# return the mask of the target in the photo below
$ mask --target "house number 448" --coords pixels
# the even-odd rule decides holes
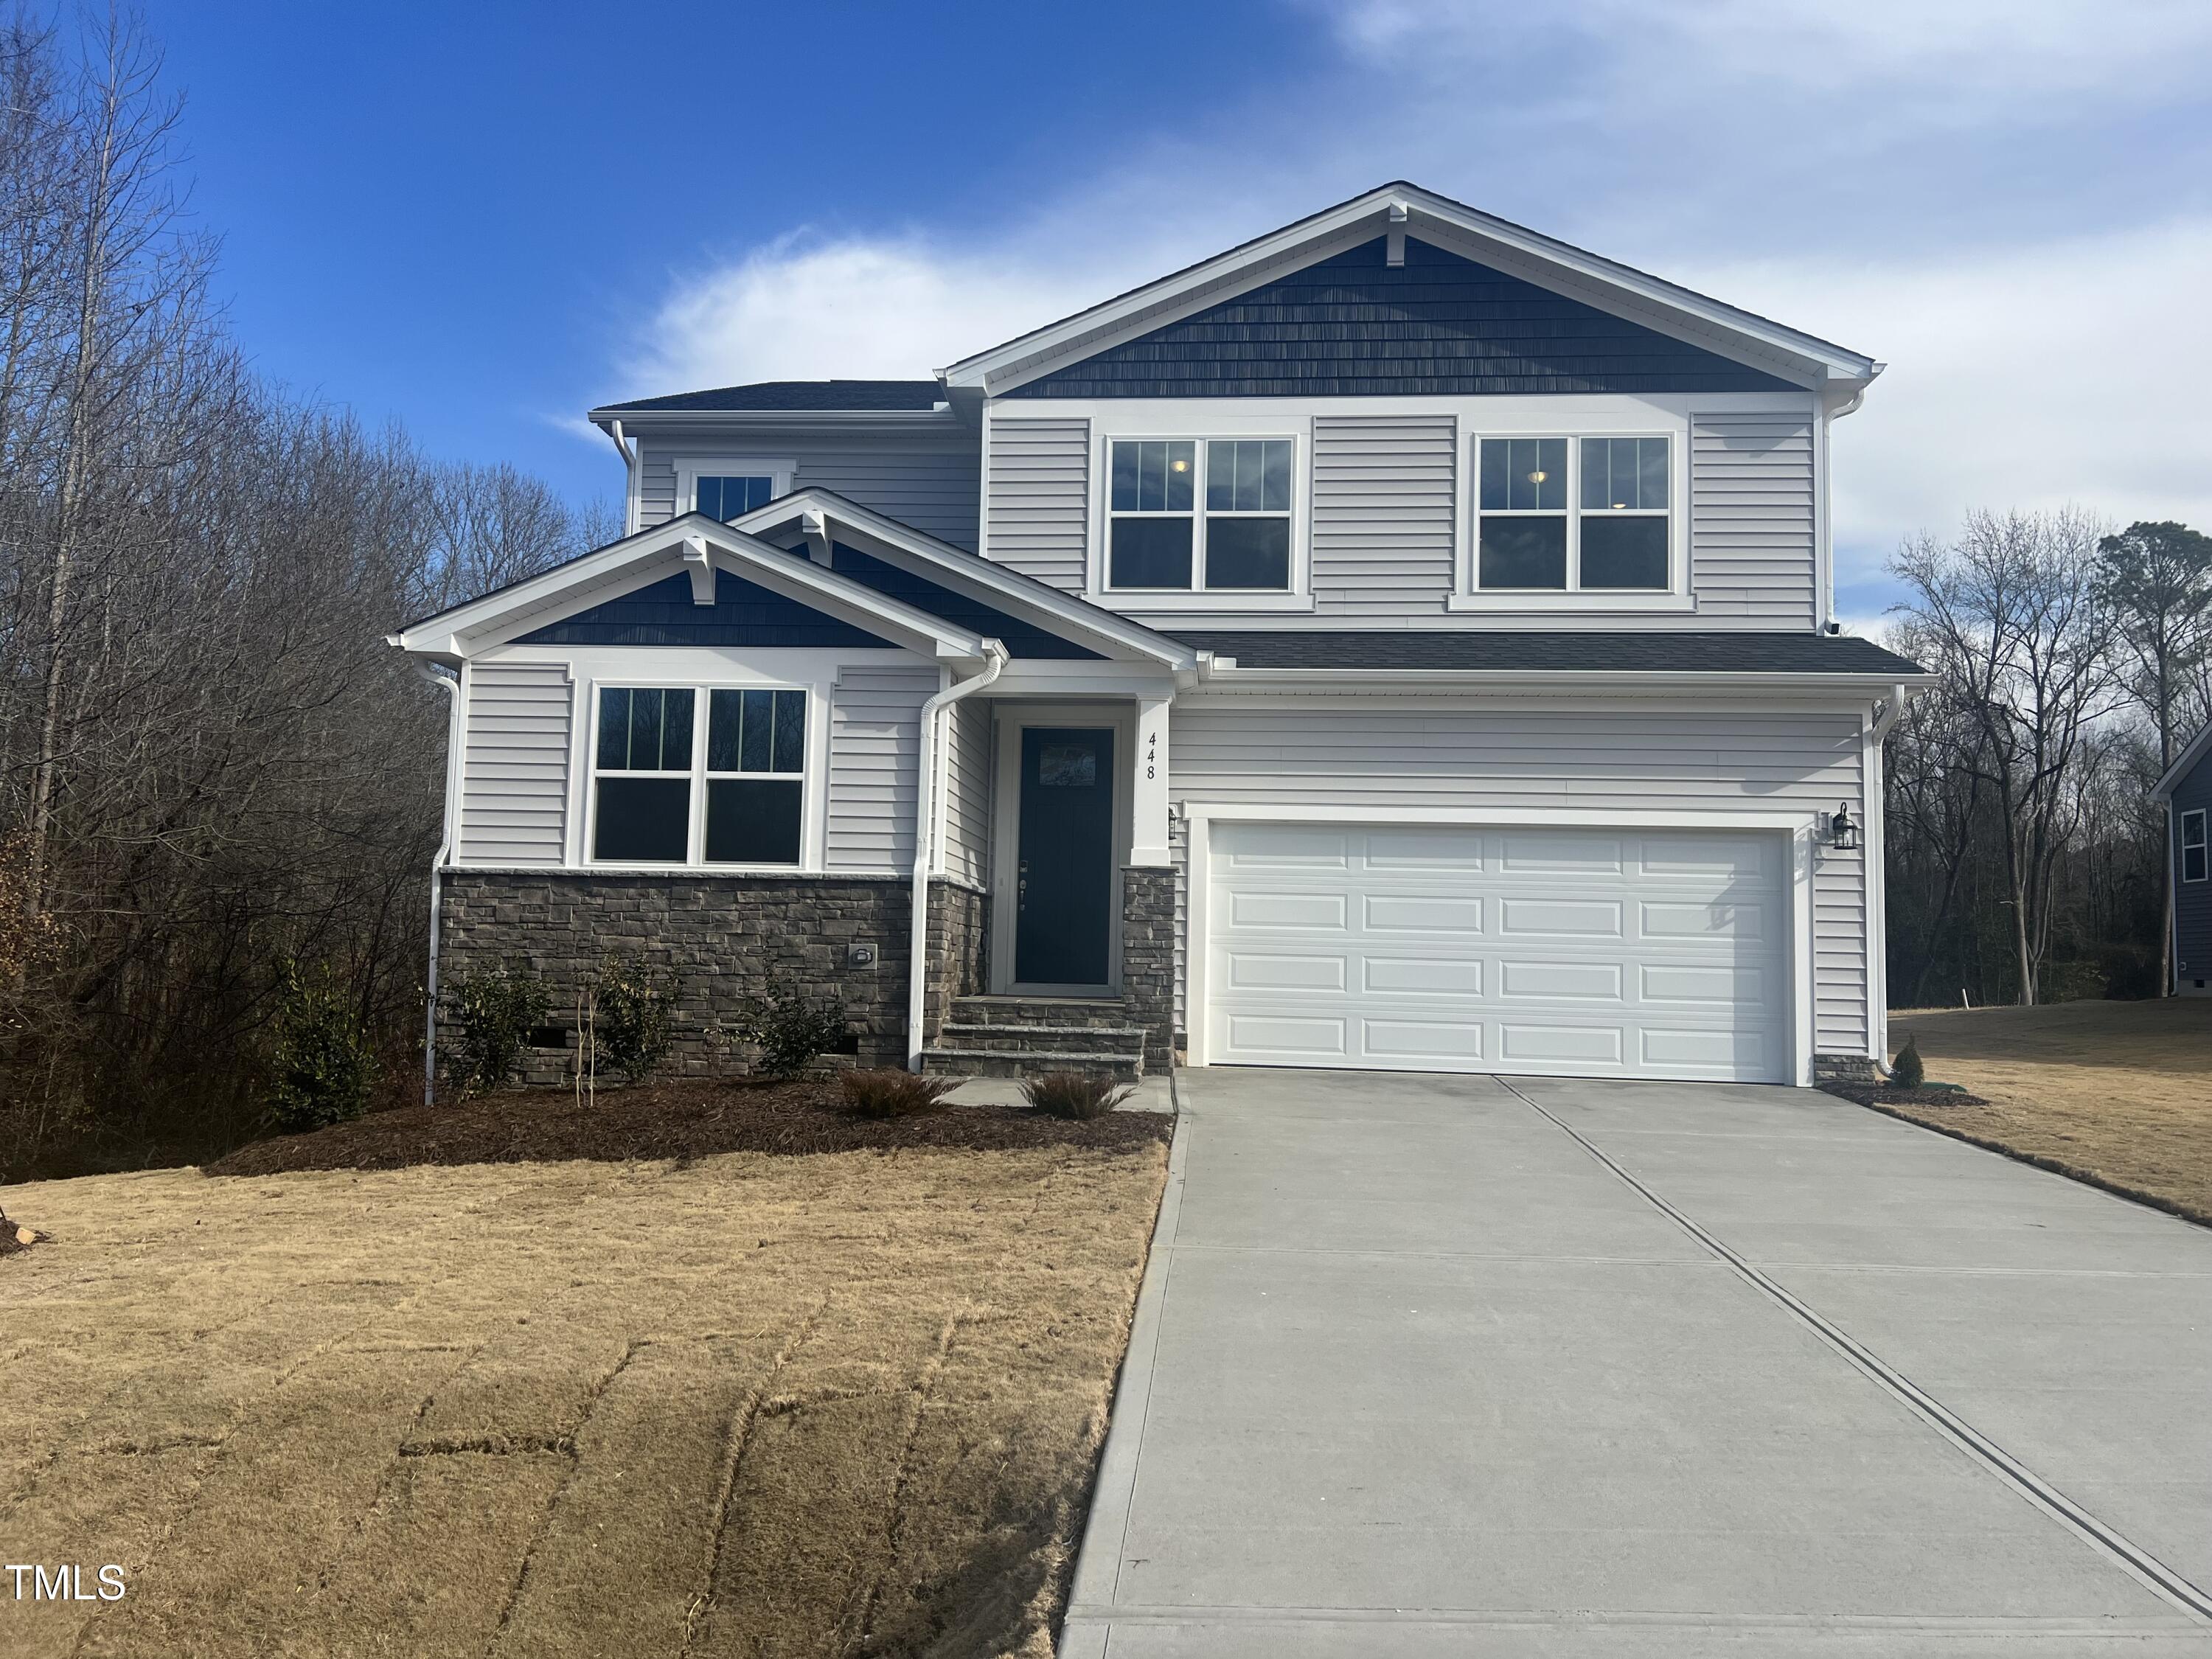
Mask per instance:
[[[1157,744],[1157,731],[1147,733],[1146,740],[1146,776],[1149,780],[1156,778]]]

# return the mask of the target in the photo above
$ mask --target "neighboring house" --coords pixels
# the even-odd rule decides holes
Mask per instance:
[[[676,969],[694,1030],[727,1018],[768,974],[846,1004],[864,1059],[953,1069],[1247,1064],[1806,1083],[1885,1053],[1879,745],[1921,671],[1832,623],[1827,433],[1881,372],[1874,360],[1404,184],[1392,184],[916,381],[776,383],[650,398],[592,410],[629,465],[626,539],[404,630],[398,643],[459,678],[441,918],[448,974],[515,959],[553,980],[563,1011],[607,951],[644,952]]]
[[[2212,723],[2209,723],[2185,749],[2155,787],[2153,798],[2166,804],[2172,872],[2172,906],[2168,920],[2172,944],[2173,991],[2179,995],[2206,995],[2212,975],[2212,845],[2208,845],[2208,823],[2212,821]]]

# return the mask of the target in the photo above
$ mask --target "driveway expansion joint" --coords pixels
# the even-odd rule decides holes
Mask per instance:
[[[1790,1314],[1845,1361],[1974,1459],[2018,1494],[2083,1540],[2146,1587],[2202,1625],[2212,1625],[2212,1595],[2043,1480],[1994,1442],[1657,1194],[1578,1132],[1503,1075],[1494,1079],[1705,1249],[1723,1261],[1750,1285]]]

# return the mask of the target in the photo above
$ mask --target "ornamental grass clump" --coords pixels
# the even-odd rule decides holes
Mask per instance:
[[[939,1109],[944,1097],[959,1085],[959,1079],[926,1076],[893,1068],[873,1068],[848,1072],[839,1079],[847,1109],[860,1118],[885,1120],[921,1115]]]
[[[1024,1082],[1022,1092],[1032,1108],[1054,1117],[1085,1121],[1103,1117],[1133,1093],[1132,1086],[1117,1085],[1110,1077],[1066,1073],[1048,1073]]]

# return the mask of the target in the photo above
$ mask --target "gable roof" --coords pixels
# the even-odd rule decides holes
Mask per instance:
[[[1388,263],[1388,239],[1378,236],[1025,382],[1009,394],[1017,398],[1126,397],[1326,397],[1762,392],[1796,390],[1789,380],[1412,237],[1403,238],[1401,264]]]
[[[831,380],[773,381],[683,392],[609,404],[591,410],[590,419],[643,412],[775,410],[869,412],[929,411],[945,401],[945,391],[935,380]]]
[[[1080,313],[954,363],[939,374],[947,390],[1004,395],[1056,371],[1382,235],[1413,239],[1773,376],[1789,385],[1821,391],[1843,404],[1863,391],[1882,368],[1869,356],[1565,243],[1401,180],[1385,185]]]
[[[718,604],[721,572],[883,641],[945,661],[981,663],[985,637],[694,511],[404,627],[388,641],[411,654],[459,662],[485,647],[549,624],[671,576],[688,576],[693,604],[707,608]]]
[[[2154,786],[2151,798],[2162,801],[2169,800],[2175,789],[2189,776],[2199,762],[2212,753],[2212,720],[2206,725],[2182,750],[2172,764]]]
[[[806,485],[732,520],[732,527],[757,536],[774,536],[797,526],[805,532],[811,514],[823,539],[850,545],[985,605],[998,606],[1109,657],[1148,659],[1184,672],[1196,667],[1196,653],[1174,638],[1049,584],[978,556],[829,489]]]

